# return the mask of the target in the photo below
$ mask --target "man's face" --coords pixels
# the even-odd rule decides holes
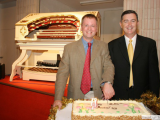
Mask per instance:
[[[86,18],[88,17],[84,18],[83,22],[81,26],[81,30],[83,33],[83,39],[87,41],[88,42],[90,42],[93,38],[95,35],[97,31],[97,23],[95,19],[93,18]]]
[[[123,30],[125,35],[129,38],[133,38],[134,36],[137,32],[137,30],[138,22],[135,14],[132,13],[124,15],[122,21],[121,19],[120,25]]]

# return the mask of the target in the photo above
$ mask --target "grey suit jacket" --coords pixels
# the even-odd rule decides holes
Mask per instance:
[[[79,99],[84,99],[84,95],[81,90],[80,88],[83,71],[84,64],[85,60],[85,52],[83,44],[81,39],[79,40],[74,42],[66,45],[64,48],[63,56],[62,57],[59,68],[56,78],[55,93],[55,100],[61,100],[64,94],[64,89],[65,91],[66,83],[69,76],[68,94],[67,95],[68,98]],[[94,40],[92,50],[91,60],[90,67],[91,78],[94,92],[95,97],[99,98],[100,100],[102,93],[100,86],[102,82],[108,81],[112,83],[113,83],[114,73],[114,67],[111,61],[108,48],[108,44],[107,44],[104,42],[96,40]]]

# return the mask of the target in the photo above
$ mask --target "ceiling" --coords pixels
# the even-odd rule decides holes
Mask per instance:
[[[82,11],[87,10],[103,9],[114,8],[119,7],[123,7],[123,1],[125,0],[115,0],[115,2],[110,3],[104,2],[106,3],[101,3],[97,4],[99,3],[95,4],[82,6],[80,4],[81,1],[92,1],[90,0],[57,0],[60,2],[68,6],[77,10],[84,10]],[[91,0],[93,1],[95,0]]]
[[[0,4],[3,4],[8,2],[17,1],[15,0],[0,0]]]
[[[86,10],[91,10],[102,9],[115,8],[119,7],[123,7],[123,1],[125,0],[112,0],[114,1],[116,2],[106,3],[108,2],[103,3],[99,3],[98,5],[98,3],[96,4],[81,6],[80,3],[82,1],[96,1],[94,0],[56,0],[74,9],[83,11]],[[3,4],[8,2],[17,1],[15,0],[0,0],[0,4]]]

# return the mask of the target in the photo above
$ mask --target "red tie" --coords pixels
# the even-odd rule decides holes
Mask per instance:
[[[81,84],[81,89],[84,94],[88,93],[90,91],[91,83],[90,67],[91,52],[91,44],[93,43],[88,43],[88,48],[87,52],[84,66],[83,71],[82,79]]]

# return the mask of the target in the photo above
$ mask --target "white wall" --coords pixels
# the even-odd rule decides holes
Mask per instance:
[[[15,2],[11,2],[3,4],[1,6],[0,13],[1,11],[0,17],[1,19],[0,20],[2,23],[1,22],[1,27],[0,27],[1,29],[0,34],[1,32],[0,49],[0,56],[3,56],[3,59],[1,60],[5,65],[5,72],[6,74],[10,74],[11,72],[11,68],[12,64],[18,57],[17,53],[16,44],[14,39],[15,35],[15,20],[16,6],[16,2],[14,1]]]
[[[75,11],[75,10],[61,3],[56,0],[40,0],[40,13],[53,12],[62,12],[67,11],[65,12]]]
[[[102,18],[101,23],[102,21],[101,30],[101,35],[102,41],[104,41],[108,43],[109,42],[116,38],[120,37],[122,34],[122,30],[119,24],[121,15],[122,11],[123,13],[123,8],[111,8],[113,9],[109,9],[99,10],[99,11],[101,14]]]

